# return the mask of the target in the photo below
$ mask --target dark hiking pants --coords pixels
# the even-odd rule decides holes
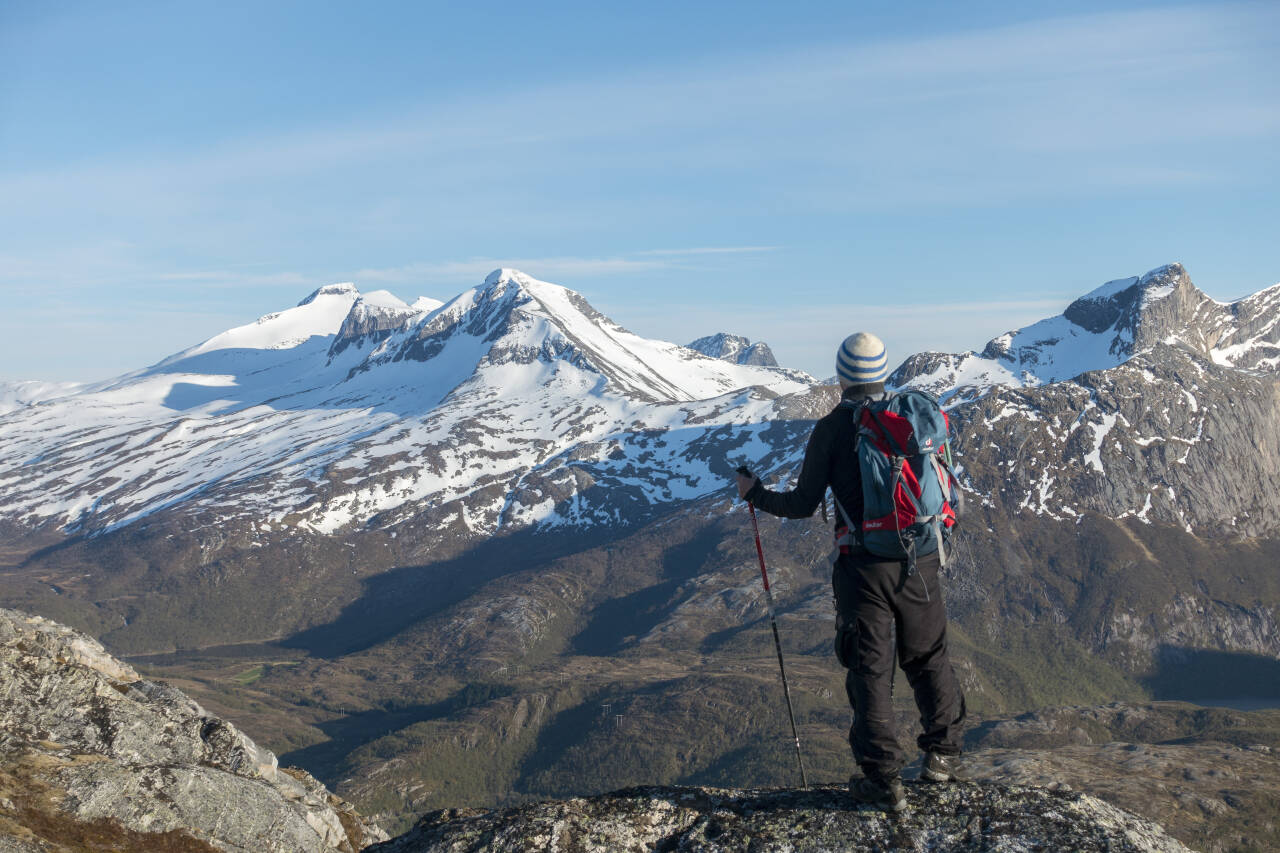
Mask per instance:
[[[898,660],[912,688],[923,731],[916,741],[920,749],[948,755],[960,754],[965,702],[948,657],[946,638],[946,617],[938,576],[939,563],[935,554],[918,559],[916,572],[908,578],[904,561],[878,558],[856,548],[854,553],[840,556],[833,569],[833,583],[837,612],[836,655],[846,669],[846,691],[855,716],[849,737],[855,760],[867,776],[897,775],[905,761],[896,736],[891,697],[894,668],[893,654],[896,631]]]

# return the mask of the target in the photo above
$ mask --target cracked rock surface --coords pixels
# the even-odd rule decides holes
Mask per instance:
[[[109,655],[99,643],[78,632],[42,618],[0,608],[0,851],[55,851],[93,849],[188,851],[224,850],[250,853],[315,851],[351,853],[388,836],[304,771],[278,768],[276,758],[227,721],[213,716],[179,690],[142,679],[132,668]]]
[[[695,787],[639,787],[594,797],[536,804],[496,811],[454,809],[429,813],[407,834],[370,849],[385,853],[491,853],[538,850],[580,853],[660,850],[704,853],[867,850],[952,851],[1167,851],[1188,851],[1157,825],[1090,796],[1069,791],[985,784],[938,785],[907,783],[908,811],[896,816],[855,804],[842,786],[821,786],[808,789],[733,790]]]

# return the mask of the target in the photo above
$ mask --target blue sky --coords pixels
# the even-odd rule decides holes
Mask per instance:
[[[680,342],[723,329],[770,342],[782,363],[829,376],[836,342],[857,328],[880,332],[896,361],[913,350],[979,348],[991,336],[1061,310],[1075,294],[1177,259],[1209,295],[1229,299],[1280,281],[1280,4],[824,3],[51,3],[2,0],[0,21],[0,379],[98,379],[148,364],[228,327],[294,304],[316,286],[335,281],[445,299],[503,265],[572,287],[634,332]]]

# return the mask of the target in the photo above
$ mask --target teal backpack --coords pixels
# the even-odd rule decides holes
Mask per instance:
[[[916,557],[938,552],[940,563],[946,566],[946,543],[954,529],[963,499],[959,484],[951,468],[948,417],[933,396],[911,388],[880,400],[844,401],[839,406],[851,410],[856,432],[856,451],[861,471],[864,515],[860,530],[856,530],[843,507],[836,503],[850,533],[873,555],[907,561],[908,575],[915,572]]]

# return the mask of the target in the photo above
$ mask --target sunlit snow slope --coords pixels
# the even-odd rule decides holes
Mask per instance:
[[[1280,510],[1262,496],[1280,491],[1280,432],[1275,429],[1280,392],[1275,379],[1280,362],[1280,284],[1227,304],[1215,301],[1197,289],[1181,266],[1174,263],[1138,276],[1112,281],[1072,302],[1063,314],[993,339],[981,353],[914,355],[893,373],[893,384],[927,389],[943,397],[962,426],[962,473],[978,499],[1014,513],[1025,511],[1060,520],[1078,519],[1085,512],[1177,524],[1185,530],[1210,535],[1264,535],[1280,529]]]
[[[1113,368],[1160,343],[1181,343],[1221,364],[1244,368],[1276,368],[1280,360],[1280,284],[1231,303],[1216,302],[1194,287],[1181,264],[1169,264],[1142,275],[1111,281],[1072,302],[1062,314],[992,339],[981,352],[955,354],[929,352],[912,355],[893,373],[892,384],[929,390],[953,404],[975,398],[996,387],[1034,387],[1071,379],[1085,372]]]
[[[776,397],[808,390],[812,378],[795,371],[729,363],[668,343],[647,340],[620,328],[571,290],[502,269],[444,305],[424,297],[410,306],[384,291],[361,295],[351,283],[323,287],[292,308],[217,335],[148,369],[45,400],[48,389],[29,389],[34,402],[16,399],[0,422],[0,515],[28,525],[54,525],[71,532],[108,530],[168,507],[215,510],[219,518],[246,517],[265,530],[286,526],[328,532],[365,523],[387,524],[423,511],[444,527],[454,523],[479,534],[505,524],[600,522],[619,517],[619,494],[641,503],[702,495],[722,485],[723,453],[752,441],[774,415]],[[752,424],[713,443],[708,438],[731,425]],[[602,479],[615,490],[609,501],[591,487]]]
[[[351,284],[325,286],[292,308],[216,336],[144,370],[91,386],[9,385],[0,392],[0,520],[74,533],[110,530],[162,511],[189,515],[191,526],[238,520],[258,531],[340,531],[413,522],[443,538],[487,535],[500,528],[584,526],[634,521],[681,501],[717,494],[740,462],[788,477],[802,455],[811,420],[828,410],[835,396],[803,373],[720,357],[634,335],[594,310],[578,293],[503,269],[445,303],[423,298],[409,305],[383,290],[362,294]],[[1256,456],[1277,440],[1266,409],[1280,358],[1280,285],[1228,304],[1208,299],[1175,264],[1106,284],[1073,302],[1063,314],[996,338],[980,353],[913,355],[892,374],[893,385],[923,387],[943,397],[962,427],[964,479],[979,499],[1066,520],[1087,511],[1254,532],[1270,529],[1273,513],[1261,510],[1256,496],[1271,489],[1270,450],[1249,484],[1228,457]]]

